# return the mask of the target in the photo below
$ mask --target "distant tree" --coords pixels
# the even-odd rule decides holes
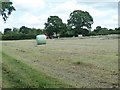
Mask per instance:
[[[101,31],[102,29],[102,27],[101,26],[97,26],[95,30],[94,28],[94,32],[97,33]]]
[[[12,29],[10,28],[5,28],[4,30],[4,34],[10,34],[12,31]]]
[[[7,19],[11,13],[11,12],[17,10],[12,6],[12,2],[9,0],[0,0],[0,15],[2,15],[3,20],[6,22]]]
[[[27,26],[22,26],[21,28],[20,26],[20,31],[19,32],[26,34],[28,34],[30,32],[30,28],[26,27]]]
[[[118,31],[118,28],[115,28],[115,31]]]
[[[67,20],[69,28],[70,26],[72,30],[73,29],[75,33],[75,35],[80,33],[81,35],[82,33],[82,31],[85,30],[90,30],[91,28],[92,23],[93,25],[93,19],[91,15],[86,11],[78,10],[76,10],[71,13],[70,14],[70,19]]]
[[[57,38],[57,33],[58,35],[61,31],[62,29],[63,31],[64,26],[65,26],[62,21],[62,19],[57,16],[51,16],[47,19],[47,23],[45,23],[45,26],[46,34],[47,32],[48,36],[52,36],[54,33],[56,36]]]
[[[109,34],[109,30],[106,28],[101,28],[103,29],[99,31],[98,34],[103,35],[108,35]]]
[[[116,28],[115,27],[115,31],[120,31],[120,27]]]
[[[36,32],[37,35],[45,33],[43,31],[45,30],[37,29]]]
[[[115,29],[116,32],[114,33],[119,34],[120,34],[120,27],[116,28]]]
[[[2,32],[0,32],[0,40],[2,40]]]
[[[19,28],[15,28],[14,26],[13,31],[14,32],[20,33],[19,32]]]
[[[17,28],[13,28],[13,31],[11,28],[7,28],[4,30],[4,34],[0,35],[3,37],[1,38],[0,36],[0,41],[1,39],[4,40],[17,40],[30,39],[35,39],[36,37],[36,35],[41,34],[43,34],[43,30],[41,29],[31,28],[25,27],[27,26],[23,26],[21,27],[19,28],[21,29]]]
[[[113,29],[109,29],[109,31],[115,31]]]
[[[29,30],[28,29],[28,34],[32,34],[30,35],[34,34],[35,35],[37,31],[36,32],[36,28],[28,28]]]

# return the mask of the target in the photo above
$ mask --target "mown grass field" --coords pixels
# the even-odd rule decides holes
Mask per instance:
[[[69,88],[73,87],[78,88],[110,88],[117,87],[118,81],[118,39],[112,38],[100,37],[98,38],[68,38],[51,40],[47,40],[47,44],[45,45],[36,45],[36,40],[29,40],[7,41],[3,41],[2,44],[2,78],[3,88],[13,88],[17,87],[24,88],[22,87],[29,88],[47,88],[45,87],[52,88],[69,87]]]

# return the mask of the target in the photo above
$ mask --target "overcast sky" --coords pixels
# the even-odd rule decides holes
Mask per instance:
[[[3,32],[4,28],[11,28],[15,27],[19,28],[22,26],[26,26],[32,28],[39,28],[43,29],[44,27],[44,23],[47,22],[47,18],[50,16],[55,15],[59,16],[63,21],[65,23],[67,23],[67,19],[69,19],[69,14],[75,10],[81,10],[89,12],[92,17],[93,17],[94,23],[92,26],[92,31],[96,26],[100,26],[105,27],[110,29],[111,28],[115,29],[114,28],[118,27],[118,1],[120,0],[102,0],[98,1],[94,0],[59,0],[10,0],[12,1],[14,6],[16,9],[9,18],[5,24],[0,15],[0,31],[2,30]]]

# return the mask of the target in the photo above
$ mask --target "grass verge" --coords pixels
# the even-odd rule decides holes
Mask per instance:
[[[8,55],[3,52],[2,55],[3,62],[2,67],[2,80],[3,88],[61,88],[72,87],[66,84],[64,84],[55,78],[50,77],[41,72],[40,72],[26,64],[19,60],[17,60],[14,58]]]

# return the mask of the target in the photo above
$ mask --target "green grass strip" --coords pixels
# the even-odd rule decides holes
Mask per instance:
[[[50,77],[41,72],[40,72],[26,64],[21,61],[14,58],[4,53],[2,53],[3,64],[2,65],[2,74],[3,88],[61,88],[72,87],[66,84],[64,84],[55,78]]]

